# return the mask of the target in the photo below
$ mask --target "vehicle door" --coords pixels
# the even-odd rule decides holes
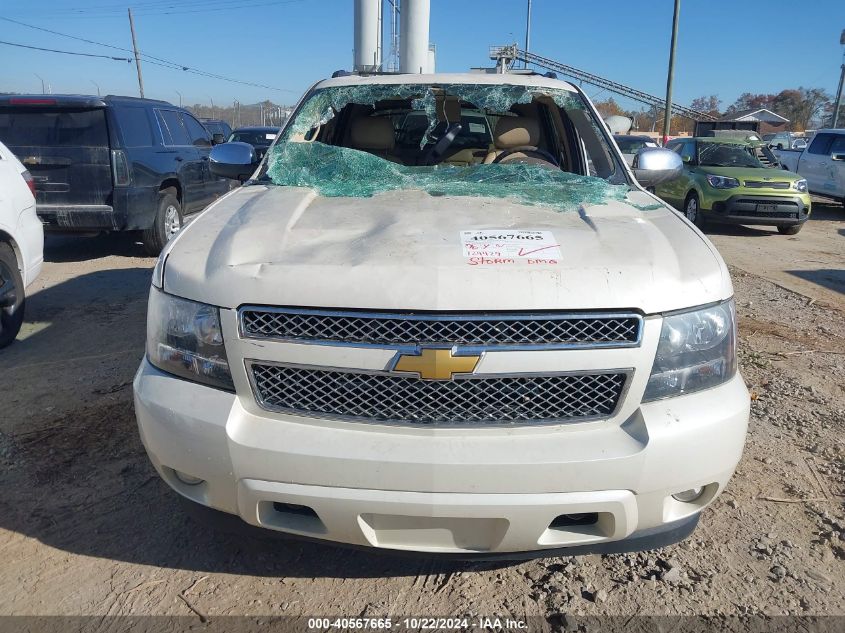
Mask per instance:
[[[181,112],[182,120],[192,143],[198,153],[200,162],[202,178],[202,209],[218,197],[229,190],[230,180],[214,176],[210,170],[209,154],[212,147],[211,137],[207,129],[197,120],[187,112]]]
[[[164,146],[159,152],[172,158],[172,169],[177,174],[183,190],[182,195],[182,214],[189,214],[201,210],[204,206],[204,188],[202,160],[199,151],[192,143],[178,110],[174,109],[155,108],[156,116],[162,132]]]
[[[830,159],[827,165],[829,172],[830,183],[832,181],[832,193],[838,198],[845,198],[845,134],[840,133],[836,135],[832,143],[830,151]],[[823,191],[827,192],[826,187]]]
[[[74,208],[107,206],[111,204],[112,180],[108,130],[104,107],[90,108],[57,104],[52,106],[14,106],[0,109],[0,138],[32,174],[36,191],[36,200],[39,207],[66,207],[69,212]]]
[[[807,179],[809,190],[822,193],[833,188],[829,176],[829,169],[827,165],[830,161],[831,148],[835,135],[831,133],[816,134],[808,148],[800,155],[796,171]]]

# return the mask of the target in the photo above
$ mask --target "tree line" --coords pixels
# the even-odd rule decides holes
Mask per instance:
[[[799,87],[794,89],[785,89],[776,94],[756,93],[747,92],[742,94],[732,103],[723,109],[721,99],[716,95],[705,95],[692,100],[688,107],[709,114],[718,118],[728,117],[744,111],[765,108],[790,120],[783,129],[793,131],[801,131],[827,126],[832,122],[833,106],[833,98],[824,89]],[[651,130],[662,133],[663,123],[663,107],[642,108],[638,110],[625,110],[611,97],[595,104],[602,116],[621,115],[634,119],[634,128],[640,130]],[[674,116],[671,122],[671,134],[692,133],[694,122],[684,117]],[[845,105],[840,109],[840,120],[845,114]]]

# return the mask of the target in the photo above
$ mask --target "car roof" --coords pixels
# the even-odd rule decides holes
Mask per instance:
[[[53,106],[85,107],[90,108],[105,107],[111,104],[125,104],[142,105],[146,104],[155,105],[165,105],[176,107],[165,101],[118,95],[108,95],[104,97],[89,95],[67,94],[13,94],[0,97],[0,106],[14,106],[23,105],[52,107]]]
[[[645,135],[618,134],[620,135],[614,135],[614,138],[629,139],[644,140],[651,141],[655,141],[652,137]]]
[[[578,91],[571,83],[536,74],[496,73],[444,73],[422,74],[386,74],[364,75],[350,74],[323,80],[317,83],[314,88],[342,87],[368,85],[379,85],[418,84],[422,85],[441,84],[498,85],[514,85],[518,86],[554,88],[574,92]]]
[[[728,137],[680,137],[669,141],[682,141],[691,140],[701,142],[721,144],[746,145],[751,145],[755,143],[760,143],[760,141],[753,141],[745,139]]]

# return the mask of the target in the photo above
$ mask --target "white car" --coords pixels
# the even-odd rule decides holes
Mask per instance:
[[[713,245],[692,224],[643,189],[680,173],[680,157],[664,149],[642,150],[629,170],[588,98],[570,83],[535,75],[434,75],[343,76],[318,83],[307,93],[259,166],[249,145],[228,142],[212,150],[211,171],[247,182],[217,202],[169,243],[155,267],[149,303],[147,352],[134,381],[135,405],[142,441],[158,473],[179,495],[270,530],[357,546],[467,556],[528,554],[564,548],[570,553],[648,548],[675,542],[693,531],[700,513],[724,490],[742,454],[749,414],[749,394],[737,370],[734,295],[727,268]],[[401,124],[410,114],[430,117],[413,137]],[[483,113],[488,124],[463,127],[461,112]]]
[[[44,238],[42,224],[36,214],[33,180],[29,173],[7,147],[0,142],[0,349],[12,343],[20,330],[24,318],[25,290],[37,277],[42,267]]]

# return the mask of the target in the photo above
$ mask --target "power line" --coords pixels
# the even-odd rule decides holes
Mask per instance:
[[[131,62],[131,59],[111,56],[69,51],[45,48],[22,44],[9,42],[0,40],[0,44],[29,49],[34,50],[64,54],[88,57],[107,59],[111,60]]]
[[[177,3],[172,0],[165,0],[156,4],[142,4],[132,3],[133,8],[138,8],[136,15],[143,16],[180,15],[185,14],[227,11],[277,6],[304,2],[304,0],[217,0]],[[126,5],[120,6],[109,5],[100,7],[93,6],[70,9],[57,9],[50,12],[50,17],[59,17],[63,19],[76,18],[114,18],[121,17]]]
[[[276,87],[258,83],[228,77],[164,59],[145,53],[140,53],[146,63],[158,66],[190,73],[205,77],[247,86],[282,92],[300,93],[299,91],[290,89]],[[132,50],[114,45],[92,40],[21,22],[10,18],[0,16],[0,20],[5,21],[36,30],[87,43],[125,52],[132,54]]]

